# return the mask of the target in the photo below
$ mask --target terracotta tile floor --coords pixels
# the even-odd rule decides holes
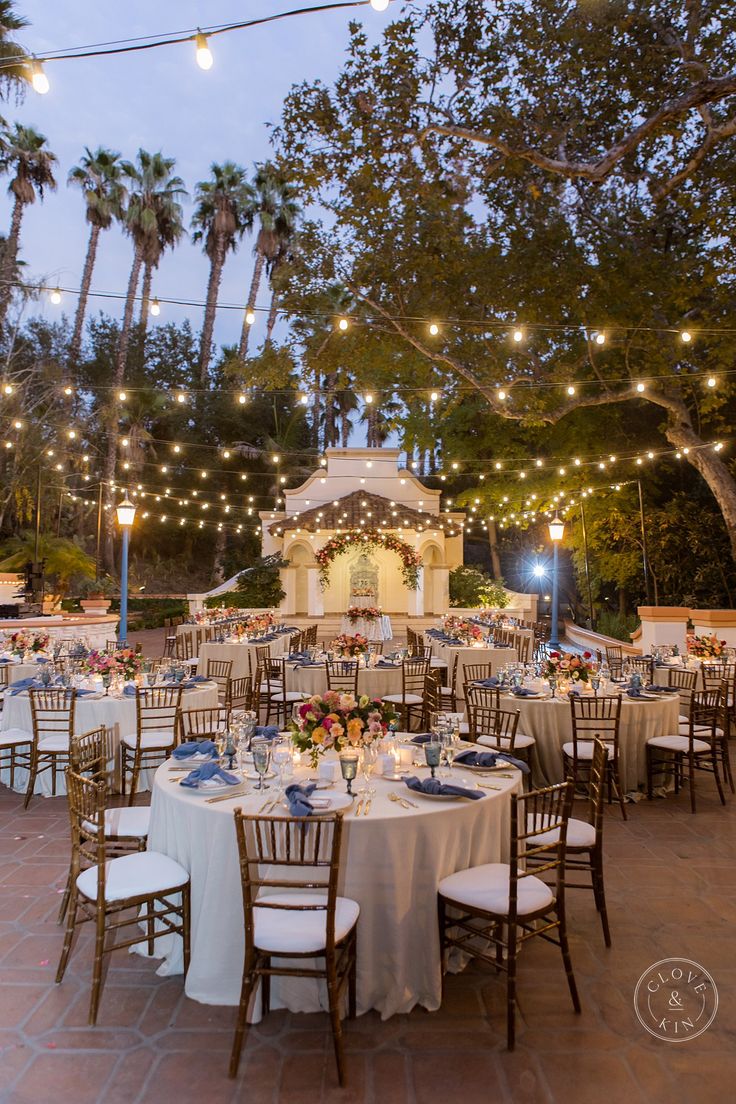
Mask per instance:
[[[614,946],[606,952],[590,895],[571,892],[569,907],[573,960],[583,1003],[582,1016],[573,1015],[557,950],[540,942],[529,946],[520,963],[518,1044],[515,1054],[505,1052],[503,982],[480,966],[448,979],[443,1009],[431,1014],[421,1010],[383,1023],[372,1014],[346,1026],[350,1084],[344,1091],[337,1087],[327,1017],[275,1013],[250,1033],[237,1083],[225,1076],[234,1012],[193,1003],[183,996],[181,978],[157,979],[154,966],[124,952],[112,958],[96,1030],[86,1026],[90,962],[89,941],[80,943],[61,987],[53,983],[62,938],[55,919],[66,869],[67,839],[64,801],[35,799],[26,813],[18,796],[0,791],[0,1100],[5,1104],[136,1104],[151,1101],[315,1104],[319,1101],[413,1104],[499,1101],[527,1104],[619,1103],[708,1104],[731,1099],[736,1078],[735,942],[732,934],[736,911],[736,798],[723,810],[703,780],[698,815],[691,817],[684,797],[630,806],[628,824],[612,811],[606,817],[607,888]],[[713,974],[722,998],[715,1024],[700,1038],[676,1045],[650,1038],[635,1018],[632,999],[637,978],[652,963],[674,954],[695,959]]]

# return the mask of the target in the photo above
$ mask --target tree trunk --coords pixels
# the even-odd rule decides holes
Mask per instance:
[[[736,481],[718,453],[709,447],[704,448],[702,440],[693,429],[688,416],[676,420],[671,413],[670,418],[665,430],[665,434],[668,440],[679,449],[688,448],[687,460],[702,476],[715,498],[721,511],[728,533],[733,557],[736,562]]]
[[[336,381],[333,373],[325,377],[325,400],[324,423],[324,448],[333,447],[336,443],[335,408],[333,389]]]
[[[2,271],[2,279],[0,283],[0,322],[4,322],[12,295],[12,282],[16,267],[19,244],[20,229],[24,211],[24,206],[21,200],[16,196],[14,203],[9,234],[4,249],[4,261]]]
[[[200,385],[203,390],[207,390],[209,381],[209,367],[218,293],[220,285],[225,256],[225,241],[221,234],[216,240],[214,253],[211,259],[204,318],[201,336],[199,361]]]
[[[344,413],[341,418],[341,445],[343,448],[347,448],[349,439],[350,429],[351,428],[348,414]]]
[[[153,269],[150,263],[145,263],[143,267],[142,297],[141,302],[141,308],[139,321],[142,333],[145,334],[147,328],[147,324],[150,308],[150,298],[152,282]]]
[[[69,348],[69,364],[73,367],[79,359],[81,349],[83,330],[87,304],[96,257],[101,227],[93,224],[90,231],[75,319],[73,334]]]
[[[497,580],[502,577],[500,557],[498,547],[498,542],[497,529],[495,521],[487,520],[489,544],[493,577]]]
[[[239,350],[239,355],[241,359],[245,360],[247,356],[249,338],[251,327],[246,320],[248,313],[255,310],[256,303],[260,282],[265,261],[265,256],[258,250],[256,256],[247,305],[243,320]]]
[[[266,335],[264,348],[271,344],[273,331],[276,322],[278,311],[277,305],[278,301],[277,293],[273,290],[267,322]]]

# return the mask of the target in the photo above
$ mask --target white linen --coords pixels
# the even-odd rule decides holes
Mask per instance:
[[[358,675],[358,690],[360,694],[367,694],[374,698],[383,697],[388,694],[402,694],[402,675],[401,666],[393,668],[378,667],[374,668],[360,668]],[[287,665],[287,676],[286,683],[288,691],[300,691],[306,696],[324,693],[327,689],[327,679],[324,662],[318,666],[303,666]],[[444,661],[432,658],[431,667],[444,667]]]
[[[491,664],[491,672],[494,676],[502,666],[519,661],[517,649],[511,648],[486,647],[480,648],[463,646],[459,647],[440,642],[430,636],[425,636],[425,645],[432,647],[433,651],[433,656],[442,659],[446,664],[450,673],[455,661],[455,656],[459,655],[455,685],[455,691],[458,700],[464,700],[465,666],[469,664]]]
[[[255,673],[256,655],[256,648],[268,646],[270,655],[276,657],[288,652],[292,633],[278,634],[276,639],[259,644],[258,642],[238,642],[218,643],[211,641],[205,642],[200,646],[199,655],[198,674],[207,674],[207,659],[232,661],[231,677],[235,679],[244,677]]]
[[[411,793],[402,783],[375,778],[376,794],[369,817],[356,818],[352,810],[345,815],[339,894],[359,904],[357,1002],[359,1014],[375,1008],[384,1019],[398,1013],[407,1013],[417,1004],[434,1011],[442,1002],[435,892],[442,878],[471,865],[507,859],[511,792],[521,793],[521,775],[513,770],[511,778],[492,777],[499,790],[485,790],[483,800],[436,803]],[[166,764],[155,773],[149,846],[172,857],[190,872],[192,899],[191,962],[184,989],[189,997],[207,1004],[238,1005],[243,957],[243,921],[237,847],[232,815],[235,806],[254,814],[264,802],[256,792],[212,804],[170,782],[171,774]],[[287,1007],[293,1011],[314,1011],[327,1006],[324,988],[311,979],[272,979],[271,1007]],[[156,941],[156,954],[168,956],[158,972],[165,975],[183,972],[180,938],[165,935]],[[389,791],[404,792],[418,807],[406,809],[388,800]],[[457,769],[455,781],[466,780],[473,786],[470,776]],[[335,791],[344,792],[342,780]]]
[[[393,636],[391,621],[385,613],[378,618],[368,619],[360,617],[355,621],[350,621],[346,615],[342,617],[340,632],[344,634],[351,635],[361,634],[370,642],[377,642],[391,640]]]

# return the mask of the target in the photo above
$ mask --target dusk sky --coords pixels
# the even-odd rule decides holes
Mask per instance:
[[[45,68],[52,88],[44,97],[29,89],[23,105],[3,104],[5,118],[37,126],[59,158],[59,190],[27,210],[22,231],[22,255],[31,276],[69,287],[79,287],[87,235],[81,192],[66,186],[66,176],[86,146],[105,145],[132,159],[139,147],[173,156],[191,196],[196,182],[208,176],[211,162],[231,159],[248,167],[270,155],[268,124],[278,119],[284,97],[294,83],[317,78],[330,82],[342,66],[350,19],[362,20],[379,36],[392,14],[368,7],[299,17],[262,27],[218,36],[209,42],[216,62],[207,73],[196,65],[193,45],[188,43],[135,54],[51,63]],[[253,0],[129,0],[55,0],[18,0],[17,9],[31,24],[18,37],[29,52],[42,52],[144,35],[181,31],[265,15],[300,5]],[[204,300],[209,264],[200,249],[187,241],[162,261],[154,282],[154,294]],[[125,292],[132,252],[131,244],[116,227],[102,236],[92,287],[94,291]],[[252,269],[252,239],[247,239],[225,265],[220,301],[244,303]],[[214,335],[218,343],[236,341],[242,320],[236,311],[220,312]],[[201,310],[166,305],[158,321],[181,321],[188,315],[196,331],[201,323]],[[92,299],[89,308],[122,315],[122,304]],[[9,225],[10,203],[4,186],[0,196],[0,224]],[[51,318],[60,311],[44,301],[33,308]],[[66,295],[62,309],[71,315],[76,303]],[[259,305],[268,302],[268,288],[262,288]],[[192,209],[190,201],[184,206],[187,227]]]

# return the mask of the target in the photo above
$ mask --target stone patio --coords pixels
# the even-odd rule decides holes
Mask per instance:
[[[478,966],[447,980],[445,1006],[434,1014],[421,1010],[383,1022],[371,1014],[345,1026],[350,1084],[342,1091],[337,1085],[327,1017],[274,1013],[250,1033],[237,1082],[226,1079],[234,1010],[202,1006],[183,997],[182,978],[158,979],[154,965],[122,952],[112,958],[96,1029],[86,1025],[91,959],[89,937],[79,941],[62,986],[53,984],[62,939],[56,916],[67,867],[68,844],[65,800],[36,798],[25,813],[19,795],[0,792],[0,1100],[5,1104],[137,1104],[150,1101],[242,1101],[251,1104],[339,1101],[372,1104],[432,1104],[437,1101],[581,1104],[602,1098],[608,1104],[715,1104],[731,1098],[736,1077],[736,1013],[732,996],[736,975],[732,924],[736,919],[736,798],[722,809],[704,778],[696,817],[689,813],[687,795],[629,807],[629,823],[609,809],[606,819],[606,874],[613,947],[605,950],[591,894],[579,892],[568,895],[573,960],[584,1009],[580,1018],[573,1015],[558,951],[536,940],[520,961],[518,1042],[515,1054],[505,1052],[503,979]],[[676,1045],[652,1039],[639,1024],[633,1010],[633,989],[642,972],[661,958],[678,955],[694,959],[712,974],[721,994],[716,1023],[700,1038]]]

